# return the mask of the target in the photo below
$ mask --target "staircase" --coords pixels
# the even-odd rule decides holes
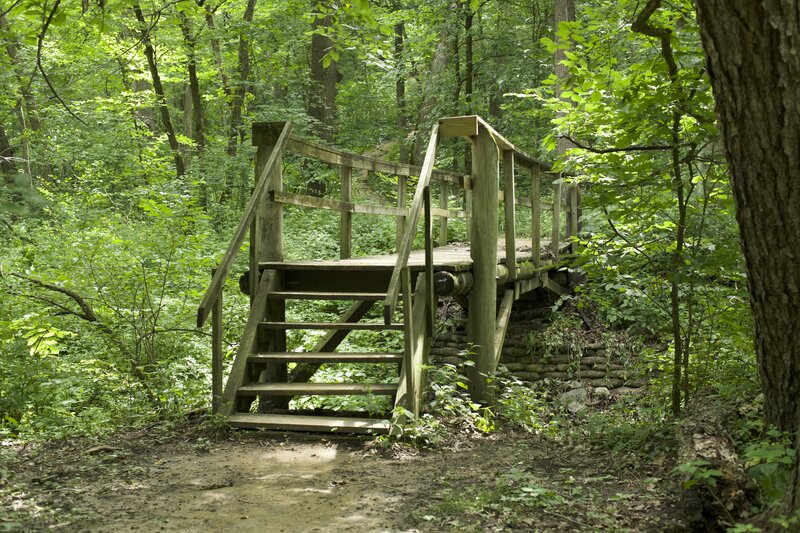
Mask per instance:
[[[395,405],[399,383],[309,383],[309,379],[320,366],[341,363],[358,363],[393,367],[394,373],[399,376],[404,354],[377,352],[337,352],[337,348],[351,331],[404,331],[403,322],[389,323],[363,320],[376,302],[385,300],[390,272],[378,269],[337,268],[329,262],[295,264],[283,262],[261,263],[262,271],[273,273],[277,289],[266,292],[266,312],[259,324],[255,349],[248,356],[244,378],[236,388],[230,422],[235,427],[311,431],[337,431],[375,434],[388,432],[390,424],[386,416],[379,418],[340,416],[327,412],[323,416],[288,410],[289,400],[295,397],[333,395],[346,396],[367,394],[389,396]],[[289,322],[284,319],[286,302],[301,300],[320,305],[332,301],[352,301],[350,306],[337,322]],[[309,352],[286,351],[286,336],[288,330],[322,330],[326,333]]]

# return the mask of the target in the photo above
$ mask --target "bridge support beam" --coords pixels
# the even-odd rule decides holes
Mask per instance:
[[[489,130],[481,124],[476,135],[472,136],[472,216],[470,225],[473,285],[469,298],[468,336],[473,347],[475,364],[470,370],[470,394],[474,401],[481,403],[490,403],[493,395],[487,376],[494,371],[496,313],[496,280],[498,225],[497,215],[499,167],[499,149]]]

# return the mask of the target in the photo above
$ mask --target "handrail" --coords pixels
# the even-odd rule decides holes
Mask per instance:
[[[197,326],[202,327],[209,315],[222,287],[224,280],[228,273],[256,214],[256,209],[263,199],[272,182],[273,170],[283,151],[289,139],[292,126],[292,122],[286,122],[277,140],[263,171],[257,180],[254,190],[224,255],[217,268],[198,308],[197,317]]]
[[[439,127],[438,123],[433,126],[428,146],[417,186],[409,213],[404,236],[398,251],[398,257],[390,281],[384,305],[384,320],[387,325],[391,323],[392,315],[397,304],[401,282],[401,272],[407,265],[423,204],[426,188],[429,187],[435,159],[435,154],[438,141],[438,133]]]

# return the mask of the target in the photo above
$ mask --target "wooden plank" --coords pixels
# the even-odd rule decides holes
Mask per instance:
[[[258,206],[264,197],[271,184],[272,178],[266,179],[271,175],[273,168],[280,159],[281,154],[288,140],[292,125],[291,122],[287,122],[276,142],[252,195],[246,206],[239,223],[236,228],[217,269],[198,307],[197,326],[202,327],[210,312],[213,304],[222,287],[224,281],[239,251],[254,217]]]
[[[553,293],[558,296],[562,296],[567,292],[565,288],[560,285],[552,280],[546,272],[542,276],[541,280],[542,282],[542,286]]]
[[[488,379],[494,357],[494,338],[496,318],[496,282],[498,226],[497,221],[499,158],[498,147],[487,129],[482,127],[480,132],[472,141],[472,156],[473,204],[471,224],[471,241],[470,254],[473,261],[472,270],[474,281],[470,297],[468,324],[469,341],[475,348],[475,365],[469,369],[470,393],[473,400],[478,403],[490,403],[492,394]]]
[[[352,214],[349,210],[341,209],[340,232],[340,258],[349,258],[352,254]],[[347,166],[341,167],[341,200],[344,205],[351,204],[352,200],[352,168]]]
[[[439,210],[434,211],[433,214],[440,217],[439,222],[439,245],[442,246],[446,245],[448,241],[449,193],[449,188],[448,183],[443,181],[444,182],[440,182],[439,193]]]
[[[390,162],[343,151],[329,147],[304,139],[293,136],[289,140],[287,147],[288,151],[335,165],[347,166],[359,170],[371,171],[400,176],[420,176],[423,168],[413,165]],[[463,176],[453,172],[435,169],[431,172],[436,175],[438,179],[444,179],[463,187]]]
[[[432,214],[439,217],[446,218],[460,218],[458,219],[468,218],[468,215],[466,211],[456,210],[447,210],[433,206],[432,210]],[[446,221],[444,221],[445,225],[446,227]],[[440,221],[440,224],[444,223]],[[443,244],[447,244],[444,241]],[[440,234],[441,236],[441,229]]]
[[[341,363],[400,363],[403,359],[403,354],[399,353],[348,352],[283,352],[279,353],[264,353],[254,354],[249,357],[250,362],[263,362],[274,361],[308,363],[326,363],[330,364]]]
[[[450,117],[439,119],[439,126],[442,138],[459,137],[472,137],[478,135],[479,119],[475,114],[470,116]]]
[[[223,391],[223,369],[222,330],[222,315],[223,309],[221,292],[213,305],[211,317],[212,317],[212,413],[218,413]]]
[[[408,215],[407,202],[407,197],[408,191],[407,187],[408,183],[407,177],[403,176],[398,176],[397,195],[397,208],[403,210],[405,214],[397,216],[396,227],[396,242],[395,246],[397,250],[399,250],[405,233],[406,221]]]
[[[497,316],[497,324],[495,330],[495,349],[493,366],[496,371],[503,349],[504,341],[509,323],[515,295],[515,289],[509,289],[505,291]]]
[[[385,299],[385,293],[346,292],[325,292],[303,291],[278,291],[269,294],[268,298],[272,299],[297,300],[317,300],[321,301],[334,300],[351,300],[374,301]]]
[[[406,326],[405,344],[406,348],[404,361],[401,370],[397,394],[395,398],[395,405],[404,407],[411,412],[414,417],[419,417],[422,404],[422,400],[425,390],[425,369],[429,362],[431,333],[426,331],[424,327],[426,307],[425,298],[416,298],[411,306],[404,300],[404,307],[408,310],[405,316]],[[424,277],[419,276],[415,290],[415,294],[424,294],[426,290]]]
[[[292,396],[305,395],[364,395],[368,394],[381,395],[394,395],[397,390],[397,384],[387,383],[256,383],[240,386],[238,391],[240,395]]]
[[[531,208],[531,241],[532,259],[534,266],[539,267],[541,260],[540,256],[541,236],[541,212],[542,208],[540,200],[540,172],[538,167],[532,167],[530,171],[531,179],[531,197],[532,201]]]
[[[558,183],[553,185],[553,201],[551,239],[551,250],[555,257],[559,257],[560,251],[560,222],[561,214],[562,192],[562,185]]]
[[[256,297],[250,311],[238,349],[227,380],[219,406],[219,413],[229,417],[234,411],[236,404],[236,397],[239,386],[243,383],[248,364],[247,359],[254,350],[256,343],[256,335],[259,325],[266,310],[267,300],[267,293],[275,289],[277,274],[273,271],[265,271],[261,276],[259,284],[255,293]]]
[[[313,346],[311,352],[333,352],[347,336],[351,330],[331,330]],[[374,306],[374,301],[355,301],[347,310],[339,320],[344,323],[357,322]],[[312,377],[319,367],[319,364],[310,364],[300,363],[291,371],[288,381],[298,383],[307,381]]]
[[[432,194],[430,186],[428,186],[424,195],[424,235],[425,257],[425,284],[428,289],[424,296],[426,303],[426,307],[425,324],[428,331],[433,331],[434,325],[434,311],[433,274],[433,266],[434,262],[433,255],[433,238],[432,215],[431,211],[432,207]]]
[[[355,330],[375,331],[394,330],[403,330],[403,323],[392,323],[388,324],[382,323],[365,323],[361,322],[355,323],[327,322],[262,322],[260,326],[271,330],[292,329],[333,330],[346,330],[350,331]]]
[[[363,418],[274,414],[247,413],[241,413],[230,416],[228,420],[232,427],[255,429],[272,429],[294,431],[352,433],[379,434],[388,433],[391,426],[390,420]]]
[[[542,286],[541,278],[536,277],[536,278],[527,279],[516,282],[517,291],[520,296],[532,291]]]
[[[410,211],[403,240],[398,250],[397,259],[388,288],[384,308],[384,320],[389,323],[398,298],[400,286],[400,272],[407,264],[408,258],[411,251],[422,206],[425,188],[429,185],[435,159],[436,148],[438,143],[438,125],[435,125],[432,130],[421,173]]]
[[[270,197],[273,201],[281,203],[313,208],[355,213],[394,216],[406,216],[409,210],[400,208],[388,206],[381,206],[362,204],[356,204],[339,200],[326,198],[322,198],[292,193],[275,191],[270,193]]]
[[[505,237],[506,261],[510,265],[516,265],[516,230],[515,219],[516,215],[515,206],[515,172],[514,166],[515,156],[512,151],[507,150],[503,152],[504,170],[504,213],[505,225],[504,223]],[[513,281],[516,277],[516,268],[511,268],[509,280]]]

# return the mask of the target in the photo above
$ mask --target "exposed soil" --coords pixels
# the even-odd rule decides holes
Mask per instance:
[[[121,434],[98,445],[81,440],[29,449],[4,448],[0,476],[0,530],[131,531],[250,531],[267,532],[350,531],[647,531],[680,530],[671,496],[672,482],[659,459],[644,465],[639,459],[589,450],[528,434],[507,432],[459,439],[447,448],[421,453],[379,449],[371,441],[343,436],[295,435],[241,431],[210,437],[194,424],[168,428],[160,427]],[[499,491],[537,498],[505,503],[501,497],[488,504],[483,500]],[[517,492],[509,492],[515,483],[532,485]],[[537,491],[537,487],[547,487],[548,500]]]

